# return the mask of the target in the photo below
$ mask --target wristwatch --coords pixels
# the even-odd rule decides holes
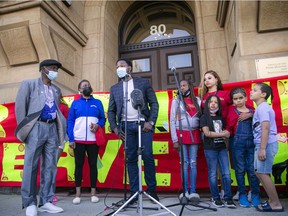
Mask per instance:
[[[150,125],[154,126],[154,122],[153,121],[149,121]]]

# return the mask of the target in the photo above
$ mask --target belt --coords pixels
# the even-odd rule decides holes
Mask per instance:
[[[136,124],[138,123],[138,119],[137,121],[127,121],[127,123]],[[139,121],[142,123],[146,121],[144,120]],[[125,123],[125,121],[122,121],[122,123]]]
[[[45,119],[39,118],[38,121],[44,122],[50,124],[56,122],[56,119]]]

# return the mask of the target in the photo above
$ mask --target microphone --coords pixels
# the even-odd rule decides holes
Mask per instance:
[[[144,101],[142,91],[138,89],[134,89],[131,93],[131,99],[132,107],[137,110],[139,109],[137,108],[143,109],[145,104]]]
[[[176,68],[174,67],[172,67],[171,70],[171,72],[174,72],[172,73],[176,72]]]

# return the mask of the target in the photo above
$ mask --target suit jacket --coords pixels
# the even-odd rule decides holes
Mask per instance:
[[[25,142],[26,139],[34,125],[38,119],[45,105],[45,100],[46,96],[45,95],[44,84],[41,77],[37,79],[28,80],[24,80],[21,84],[16,97],[15,104],[15,114],[17,122],[17,127],[15,131],[15,135],[20,141]],[[65,141],[66,131],[66,121],[59,108],[59,101],[61,93],[61,89],[53,84],[51,86],[52,88],[54,99],[57,109],[57,116],[56,120],[57,124],[58,136],[60,144],[61,144]]]
[[[141,114],[145,117],[145,121],[152,121],[155,123],[157,119],[158,115],[159,105],[154,91],[148,80],[142,78],[137,77],[133,78],[134,87],[136,90],[136,88],[142,91],[144,101],[145,105],[141,112]],[[123,81],[121,81],[111,87],[110,90],[110,96],[108,110],[108,119],[112,132],[114,128],[118,126],[121,120],[122,111],[124,103],[124,98]]]

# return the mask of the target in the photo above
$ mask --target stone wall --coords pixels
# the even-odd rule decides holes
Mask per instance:
[[[74,6],[68,9],[62,2],[41,1],[23,2],[7,1],[0,4],[1,23],[0,28],[0,77],[0,103],[4,103],[14,101],[18,87],[22,80],[39,77],[39,62],[45,59],[51,58],[59,60],[62,63],[63,67],[59,72],[57,83],[63,90],[64,94],[75,93],[77,89],[76,87],[78,83],[82,78],[83,47],[86,45],[88,38],[84,32],[84,28],[83,15],[84,11],[83,2],[75,2]]]

